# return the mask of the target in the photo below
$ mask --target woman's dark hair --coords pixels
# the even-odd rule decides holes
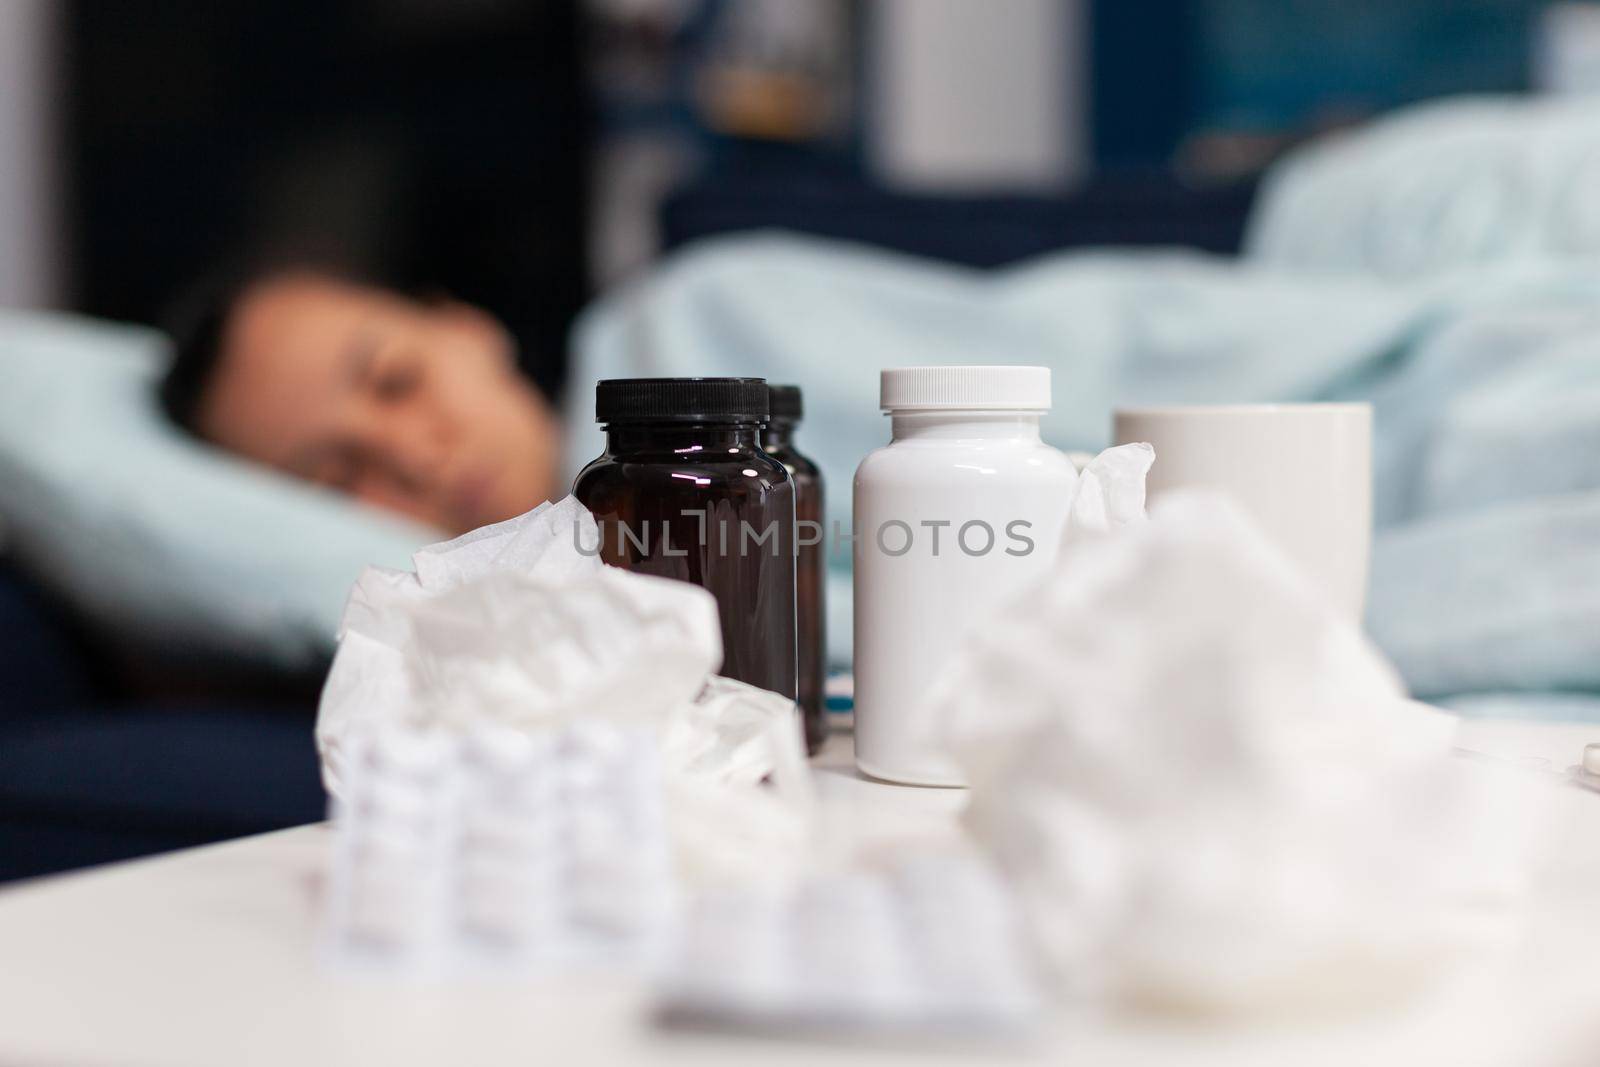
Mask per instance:
[[[222,281],[214,281],[194,288],[176,308],[168,327],[172,342],[172,360],[159,388],[160,405],[167,415],[176,425],[197,434],[197,420],[202,400],[220,362],[226,334],[234,309],[245,292],[262,278],[258,275],[233,275]]]

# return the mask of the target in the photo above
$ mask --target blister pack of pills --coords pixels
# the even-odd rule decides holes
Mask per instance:
[[[1038,993],[1019,941],[1016,910],[1004,886],[981,860],[963,855],[937,855],[905,860],[880,873],[853,872],[811,879],[788,891],[728,891],[703,895],[690,905],[666,966],[660,994],[662,1020],[669,1025],[819,1035],[1012,1037],[1026,1032],[1037,1013]]]
[[[576,723],[543,734],[489,727],[464,735],[393,726],[358,740],[352,752],[343,800],[334,805],[335,851],[327,901],[325,944],[337,965],[394,974],[441,975],[595,965],[650,966],[666,944],[677,901],[655,743],[648,733],[601,723]]]

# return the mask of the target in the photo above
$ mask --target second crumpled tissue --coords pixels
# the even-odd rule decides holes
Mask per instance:
[[[1064,544],[1069,546],[1084,537],[1108,533],[1145,521],[1146,478],[1155,458],[1154,448],[1148,443],[1138,442],[1108,448],[1092,458],[1082,467],[1064,529]]]
[[[595,551],[599,533],[589,512],[571,497],[415,553],[414,573],[369,567],[352,589],[342,624],[340,644],[321,698],[316,734],[327,790],[339,797],[351,746],[359,738],[392,722],[461,732],[486,723],[529,729],[556,728],[576,718],[595,717],[656,730],[669,812],[681,867],[690,879],[735,879],[788,865],[809,825],[810,785],[793,703],[777,695],[715,675],[723,656],[716,604],[709,592],[687,583],[631,573],[601,563]]]
[[[1066,987],[1119,1002],[1227,1012],[1378,1002],[1449,969],[1441,964],[1507,926],[1505,904],[1526,864],[1517,786],[1451,758],[1452,718],[1407,701],[1394,670],[1356,627],[1334,610],[1240,512],[1220,497],[1174,495],[1141,521],[1142,479],[1121,484],[1096,509],[1126,519],[1109,537],[1071,530],[1056,572],[984,629],[942,679],[935,721],[972,787],[966,826],[1012,880],[1043,963]]]

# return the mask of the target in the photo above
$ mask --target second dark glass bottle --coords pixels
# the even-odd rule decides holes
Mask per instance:
[[[826,662],[825,611],[826,565],[824,531],[825,498],[821,470],[795,447],[794,432],[803,415],[803,402],[800,387],[791,384],[770,386],[770,418],[763,435],[764,450],[785,465],[794,483],[798,526],[797,547],[797,588],[798,700],[803,718],[808,751],[814,753],[822,746],[827,733],[825,698]]]

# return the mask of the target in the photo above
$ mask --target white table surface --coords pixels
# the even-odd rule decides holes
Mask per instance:
[[[1133,1016],[1107,1018],[1063,1007],[1032,1046],[1000,1056],[990,1049],[866,1048],[659,1031],[649,1021],[649,990],[638,982],[597,976],[413,987],[334,974],[316,964],[314,942],[329,831],[318,824],[40,881],[0,891],[0,1064],[297,1064],[573,1064],[932,1063],[1293,1064],[1600,1062],[1600,1031],[1600,927],[1600,795],[1552,780],[1553,820],[1564,845],[1540,895],[1525,944],[1496,960],[1443,980],[1426,995],[1382,1015],[1242,1027]],[[849,738],[839,736],[818,760],[820,788],[832,833],[847,827],[854,842],[954,835],[962,792],[885,786],[858,778],[849,767]],[[1546,759],[1559,770],[1576,761],[1585,742],[1600,739],[1600,726],[1482,722],[1464,725],[1460,745],[1500,757]]]

